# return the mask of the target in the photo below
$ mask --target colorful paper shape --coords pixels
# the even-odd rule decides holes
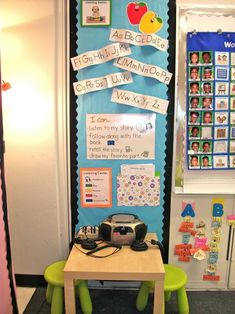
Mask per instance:
[[[212,216],[215,217],[222,217],[224,212],[223,210],[224,204],[224,199],[213,199],[212,201],[213,207],[213,211]]]
[[[127,6],[127,14],[130,24],[135,25],[139,24],[142,17],[148,10],[147,4],[143,2],[129,2]]]
[[[184,209],[182,213],[181,214],[182,217],[190,216],[191,217],[195,217],[195,213],[191,204],[187,204]]]
[[[155,12],[151,11],[147,11],[142,17],[140,21],[139,28],[140,32],[144,33],[145,34],[150,34],[158,32],[162,27],[163,26],[163,22],[162,18],[158,16]]]

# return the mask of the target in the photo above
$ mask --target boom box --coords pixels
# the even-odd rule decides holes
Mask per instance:
[[[117,213],[119,214],[114,214],[107,217],[101,224],[99,228],[100,237],[105,241],[110,242],[116,244],[126,245],[130,245],[134,240],[138,240],[142,241],[145,237],[147,232],[147,226],[144,222],[139,219],[137,215],[131,214],[121,213]]]

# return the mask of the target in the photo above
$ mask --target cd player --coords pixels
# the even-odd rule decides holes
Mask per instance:
[[[118,214],[113,214],[109,216],[103,221],[99,227],[99,232],[100,236],[104,241],[109,242],[116,244],[127,245],[131,245],[133,241],[138,240],[142,241],[145,237],[147,232],[147,226],[144,222],[139,219],[137,215],[124,213],[116,213]]]

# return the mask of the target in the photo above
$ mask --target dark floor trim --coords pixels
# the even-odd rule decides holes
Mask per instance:
[[[15,277],[16,281],[16,285],[22,287],[45,287],[47,284],[45,280],[43,275],[32,275],[16,274]]]

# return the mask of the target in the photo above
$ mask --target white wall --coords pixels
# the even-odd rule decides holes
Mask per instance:
[[[66,106],[65,85],[66,79],[64,50],[65,50],[64,34],[66,29],[63,18],[64,8],[64,1],[42,0],[9,0],[0,2],[0,19],[3,28],[0,39],[2,62],[2,78],[12,84],[12,89],[4,93],[3,100],[4,137],[6,144],[5,165],[8,207],[11,230],[12,251],[15,274],[43,274],[44,268],[53,261],[66,257],[68,253],[69,233],[69,216],[67,159],[66,134]]]

